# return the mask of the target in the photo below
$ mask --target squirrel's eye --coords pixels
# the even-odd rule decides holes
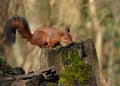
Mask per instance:
[[[67,39],[69,39],[68,35],[66,38]]]

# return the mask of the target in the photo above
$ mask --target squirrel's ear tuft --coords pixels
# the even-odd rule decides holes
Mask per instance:
[[[65,30],[66,32],[70,32],[70,26],[66,26]]]

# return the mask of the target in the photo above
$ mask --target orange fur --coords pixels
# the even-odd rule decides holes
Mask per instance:
[[[69,45],[70,44],[72,43],[72,36],[70,32],[70,29],[68,27],[63,31],[53,28],[45,27],[38,28],[33,34],[31,33],[28,23],[24,18],[20,17],[14,17],[10,19],[6,22],[4,29],[6,41],[6,43],[11,44],[14,42],[15,42],[16,28],[20,34],[21,34],[23,38],[27,39],[27,42],[28,40],[31,44],[36,45],[37,45],[41,48],[45,48],[48,47],[53,48],[55,44],[60,42],[64,42]]]

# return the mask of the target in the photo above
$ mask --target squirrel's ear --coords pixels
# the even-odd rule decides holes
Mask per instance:
[[[70,26],[66,26],[65,30],[66,32],[70,32]]]

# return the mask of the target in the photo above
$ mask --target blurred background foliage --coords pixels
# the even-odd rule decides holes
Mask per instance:
[[[7,19],[12,16],[21,16],[25,17],[28,21],[32,32],[33,32],[39,27],[44,26],[55,27],[59,29],[64,29],[66,25],[70,25],[71,31],[74,41],[79,42],[82,40],[87,40],[85,39],[91,38],[95,41],[97,52],[98,57],[99,61],[101,64],[102,71],[105,77],[105,78],[110,86],[120,86],[120,81],[119,83],[120,77],[120,26],[120,0],[0,0],[0,54],[7,63],[14,67],[18,66],[22,67],[28,72],[32,70],[36,71],[40,68],[48,67],[50,63],[48,63],[48,62],[50,58],[47,52],[47,50],[42,50],[36,46],[29,44],[26,40],[21,38],[21,37],[18,32],[16,42],[14,46],[7,46],[4,42],[3,30],[4,24]],[[53,63],[54,61],[51,56],[51,61],[49,62]]]

